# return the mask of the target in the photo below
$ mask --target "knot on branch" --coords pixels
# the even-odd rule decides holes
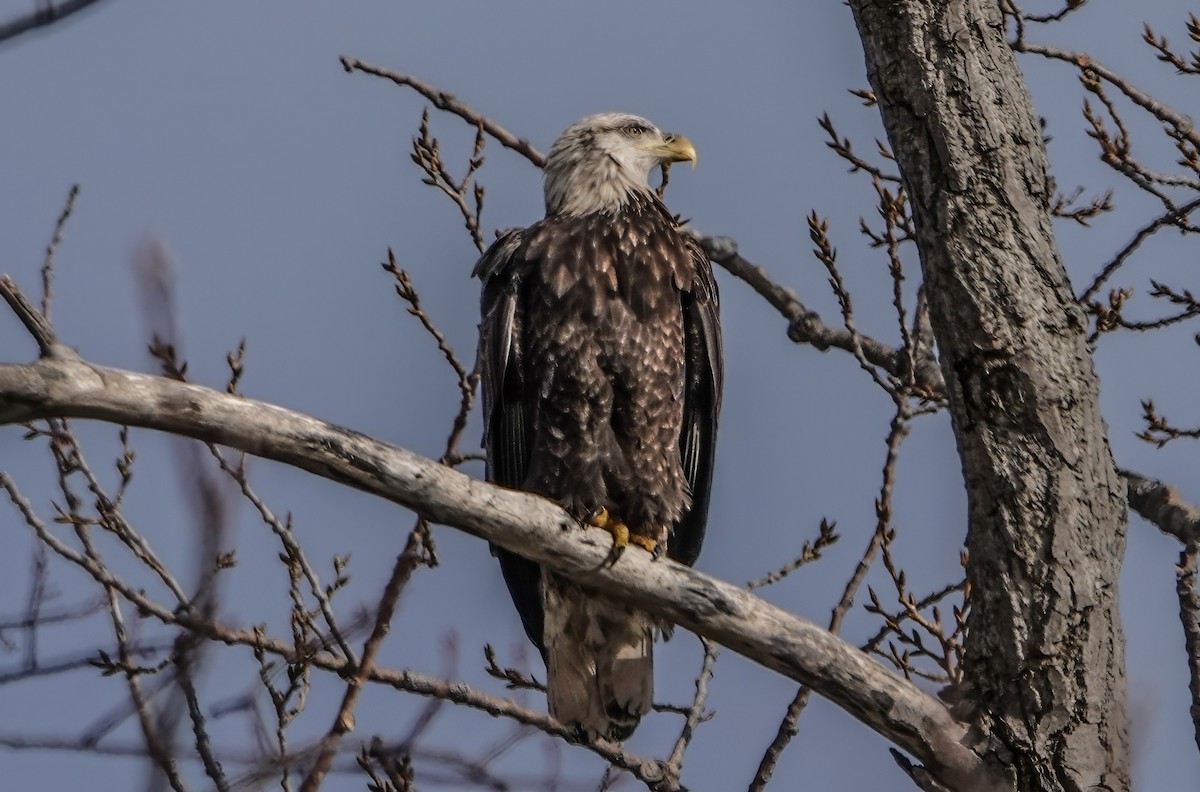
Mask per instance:
[[[727,236],[721,236],[709,237],[697,234],[697,238],[705,249],[710,258],[719,262],[730,259],[738,254],[738,245],[735,239]]]
[[[827,351],[831,345],[827,334],[822,333],[823,325],[818,314],[813,311],[804,311],[789,322],[787,333],[788,338],[795,343],[807,343],[820,351]]]

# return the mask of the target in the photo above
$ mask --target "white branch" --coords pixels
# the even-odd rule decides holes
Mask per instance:
[[[957,789],[988,789],[978,756],[964,745],[967,727],[953,720],[942,702],[868,658],[865,654],[822,628],[755,597],[743,589],[667,560],[652,562],[647,554],[631,548],[614,566],[604,565],[611,539],[602,530],[581,530],[560,508],[545,499],[487,484],[406,450],[284,408],[177,381],[88,364],[69,353],[59,353],[29,365],[0,364],[0,424],[52,417],[86,418],[155,429],[211,442],[286,463],[399,503],[439,523],[459,528],[552,568],[589,587],[646,608],[821,693],[926,765],[937,777]]]

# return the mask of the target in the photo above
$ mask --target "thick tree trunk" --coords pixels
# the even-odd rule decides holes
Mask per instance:
[[[1098,383],[1084,335],[1085,322],[1059,258],[1047,206],[1050,193],[1044,147],[1023,79],[1005,39],[1003,21],[994,0],[850,0],[865,50],[869,76],[911,199],[924,275],[970,506],[968,543],[971,608],[965,666],[967,708],[962,712],[979,727],[980,751],[1021,790],[1126,790],[1130,787],[1124,696],[1124,650],[1118,613],[1117,580],[1125,542],[1125,491],[1114,467],[1098,402]]]

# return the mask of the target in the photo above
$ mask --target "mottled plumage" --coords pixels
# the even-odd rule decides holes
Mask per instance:
[[[583,522],[604,509],[677,560],[691,565],[698,555],[705,531],[722,376],[717,292],[709,261],[696,242],[683,233],[647,184],[652,167],[695,156],[687,138],[664,135],[644,119],[621,113],[587,117],[567,130],[550,151],[545,170],[546,217],[532,227],[503,234],[482,257],[474,271],[483,281],[481,353],[489,478],[497,483],[545,495]],[[518,556],[497,548],[503,573],[526,630],[547,661],[550,712],[565,723],[577,723],[590,734],[623,740],[652,702],[652,647],[656,623],[648,615],[588,592]]]

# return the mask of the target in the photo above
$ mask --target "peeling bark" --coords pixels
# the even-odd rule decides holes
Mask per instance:
[[[982,740],[978,750],[1020,790],[1128,790],[1130,785],[1124,694],[1124,647],[1118,612],[1117,580],[1125,542],[1125,489],[1114,467],[1098,402],[1098,383],[1084,334],[1085,322],[1060,260],[1050,222],[1046,154],[1025,84],[1007,42],[999,9],[989,0],[850,0],[866,51],[868,71],[912,205],[926,286],[970,507],[968,544],[971,611],[965,661],[967,710]]]

